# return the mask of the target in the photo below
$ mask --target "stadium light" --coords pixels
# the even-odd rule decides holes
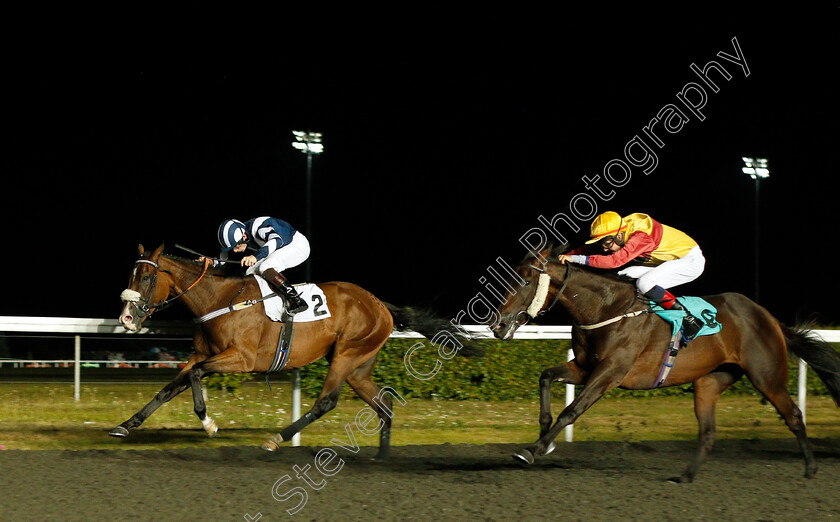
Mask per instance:
[[[292,143],[292,146],[308,155],[322,153],[324,149],[321,141],[322,137],[322,133],[299,131],[292,131],[296,141]]]
[[[741,170],[745,174],[749,175],[755,182],[755,199],[754,203],[755,225],[755,234],[754,241],[755,245],[754,260],[754,302],[759,303],[759,272],[760,263],[759,234],[760,218],[759,207],[760,181],[769,178],[770,171],[768,167],[768,160],[764,158],[741,157],[744,165]]]
[[[754,159],[749,157],[741,157],[745,165],[742,169],[742,172],[750,176],[751,178],[756,180],[760,179],[768,178],[770,173],[767,159],[759,158]]]
[[[291,131],[296,140],[291,145],[305,154],[307,158],[306,167],[306,234],[311,240],[312,231],[311,212],[312,172],[312,158],[314,154],[321,154],[325,150],[321,142],[322,138],[322,133],[303,131]],[[311,282],[311,271],[310,262],[308,259],[305,265],[307,282]]]

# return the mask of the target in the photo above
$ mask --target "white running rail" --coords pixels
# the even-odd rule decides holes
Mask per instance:
[[[19,360],[0,360],[0,366],[3,362],[22,363],[74,364],[74,400],[80,400],[80,370],[83,363],[99,361],[81,361],[81,334],[121,334],[126,336],[148,334],[183,336],[190,339],[195,327],[189,323],[169,321],[149,321],[144,323],[140,331],[131,333],[126,331],[117,319],[63,318],[56,317],[0,316],[0,332],[53,333],[67,333],[74,334],[74,354],[74,360],[39,361]],[[517,329],[514,339],[571,339],[571,326],[550,326],[527,325]],[[805,419],[807,392],[806,388],[807,364],[800,359],[798,373],[798,404]],[[810,330],[812,335],[827,342],[840,343],[840,330]],[[477,338],[493,338],[492,334],[486,326],[472,325],[464,325],[463,328]],[[299,375],[293,375],[293,413],[300,411]],[[423,336],[414,332],[393,332],[391,338],[422,338]],[[570,404],[574,397],[574,386],[566,384],[566,405]],[[565,429],[565,440],[572,442],[572,425]],[[143,361],[144,364],[157,363],[176,364],[183,361]],[[574,357],[570,348],[567,355],[568,361]],[[111,363],[116,361],[101,361]]]

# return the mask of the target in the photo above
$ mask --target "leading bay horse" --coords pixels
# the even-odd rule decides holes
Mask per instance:
[[[389,337],[396,323],[399,330],[410,329],[427,336],[445,337],[463,348],[461,355],[476,354],[478,349],[458,339],[466,339],[465,332],[428,313],[386,305],[361,287],[343,281],[318,284],[323,291],[332,316],[319,321],[296,323],[289,355],[284,369],[297,369],[326,356],[330,365],[321,393],[310,410],[262,446],[271,451],[336,406],[340,390],[345,381],[380,417],[380,443],[377,459],[388,457],[393,406],[389,389],[380,390],[371,377],[377,354]],[[195,412],[210,437],[216,434],[216,424],[207,414],[200,386],[203,377],[216,373],[266,372],[272,367],[282,325],[266,317],[264,304],[260,303],[197,325],[194,336],[194,353],[180,373],[145,406],[126,421],[109,432],[111,436],[126,437],[131,429],[140,426],[157,408],[188,388],[192,388]],[[163,254],[163,244],[153,252],[146,252],[142,245],[128,287],[123,293],[124,305],[119,319],[127,330],[137,330],[150,314],[176,300],[184,304],[197,317],[250,300],[259,300],[262,294],[254,277],[229,274],[227,269],[212,268],[197,262]]]
[[[547,369],[540,376],[540,435],[536,443],[517,452],[514,458],[529,464],[538,456],[550,453],[554,448],[554,441],[563,428],[572,423],[606,393],[613,388],[649,389],[655,386],[671,336],[671,326],[654,314],[646,313],[649,301],[637,298],[635,284],[611,273],[556,261],[557,255],[566,251],[568,246],[562,245],[528,257],[515,268],[519,280],[513,281],[505,301],[499,308],[499,322],[493,329],[494,335],[501,340],[510,339],[516,329],[557,303],[573,318],[572,337],[573,360],[563,365]],[[840,356],[829,344],[815,340],[800,330],[781,325],[768,311],[741,294],[727,293],[703,297],[718,310],[717,319],[723,326],[721,333],[696,338],[680,350],[672,370],[662,387],[693,383],[695,412],[699,427],[699,451],[677,482],[691,482],[716,438],[715,405],[720,395],[744,374],[773,405],[796,437],[805,459],[805,477],[812,478],[817,468],[801,412],[786,390],[788,350],[808,363],[824,383],[836,403],[840,406]],[[552,426],[551,385],[556,381],[584,386],[571,404],[563,410]],[[619,319],[602,326],[597,325],[612,319]]]

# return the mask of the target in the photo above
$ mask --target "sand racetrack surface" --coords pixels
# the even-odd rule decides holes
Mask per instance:
[[[672,484],[665,479],[679,474],[695,451],[694,442],[579,442],[558,444],[558,450],[526,467],[515,462],[509,455],[521,445],[481,445],[396,446],[388,463],[371,461],[375,448],[364,447],[355,454],[340,446],[330,446],[337,456],[319,465],[334,475],[327,477],[314,469],[317,448],[284,448],[272,454],[251,446],[210,449],[49,451],[0,451],[0,520],[265,520],[484,520],[823,520],[840,518],[840,439],[812,439],[820,469],[815,479],[803,479],[804,465],[794,438],[779,440],[721,440],[692,484]],[[297,479],[295,466],[305,474]],[[293,517],[286,511],[299,509]]]

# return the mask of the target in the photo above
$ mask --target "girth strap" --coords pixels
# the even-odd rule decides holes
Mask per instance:
[[[278,343],[273,362],[266,374],[268,374],[281,371],[287,362],[293,337],[294,331],[293,315],[288,314],[284,312],[283,317],[284,320],[279,338]]]
[[[673,367],[675,359],[681,346],[681,338],[682,334],[681,331],[677,331],[669,343],[669,347],[664,360],[655,384],[653,388],[658,388],[664,383]]]

